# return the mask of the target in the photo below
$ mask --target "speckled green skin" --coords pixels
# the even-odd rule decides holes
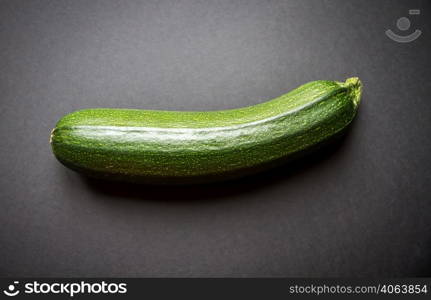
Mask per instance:
[[[243,175],[307,149],[342,131],[353,119],[357,111],[361,93],[361,84],[358,78],[350,78],[345,83],[330,81],[316,81],[305,84],[292,91],[273,100],[256,105],[238,109],[204,112],[188,112],[118,109],[89,109],[77,111],[67,115],[58,122],[51,135],[52,150],[59,161],[71,168],[91,176],[128,181],[152,183],[190,183],[228,178],[232,174]]]

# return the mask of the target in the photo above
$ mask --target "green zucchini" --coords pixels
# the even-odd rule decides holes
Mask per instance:
[[[146,183],[192,183],[222,179],[252,173],[290,158],[340,133],[349,125],[356,114],[360,100],[361,90],[361,83],[358,78],[348,78],[346,82],[326,81],[314,81],[303,85],[286,94],[267,102],[243,108],[217,111],[199,112],[189,112],[101,108],[76,111],[63,117],[52,131],[50,140],[53,152],[60,162],[72,169],[94,177]]]

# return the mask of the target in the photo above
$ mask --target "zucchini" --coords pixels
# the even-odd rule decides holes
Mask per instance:
[[[303,85],[286,94],[267,102],[243,108],[208,112],[188,112],[103,108],[79,110],[63,117],[52,131],[50,141],[54,155],[61,163],[72,169],[94,177],[146,183],[192,183],[222,179],[252,173],[290,158],[323,142],[343,131],[351,122],[357,111],[361,93],[361,82],[355,77],[342,82],[332,81],[314,81]]]

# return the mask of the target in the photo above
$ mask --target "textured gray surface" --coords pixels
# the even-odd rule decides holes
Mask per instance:
[[[0,1],[0,138],[1,142],[0,177],[0,276],[406,276],[431,275],[430,128],[431,124],[430,1],[287,1]],[[135,186],[88,181],[59,164],[51,153],[48,141],[50,131],[60,117],[74,110],[91,107],[116,107],[185,110],[206,110],[231,108],[254,104],[273,98],[305,82],[318,79],[342,80],[353,75],[360,76],[365,86],[362,105],[353,129],[340,144],[297,164],[285,166],[259,176],[222,185],[178,188]],[[396,19],[407,15],[410,8],[422,9],[421,16],[410,16],[413,28],[420,28],[424,34],[410,44],[396,44],[383,34],[387,28],[395,29]]]

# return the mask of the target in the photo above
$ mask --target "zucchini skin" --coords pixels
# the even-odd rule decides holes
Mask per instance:
[[[74,112],[63,117],[52,131],[50,141],[53,152],[57,159],[67,167],[93,177],[135,182],[152,183],[196,183],[227,179],[255,172],[301,153],[325,141],[343,131],[351,122],[356,114],[360,100],[362,85],[359,79],[355,77],[342,82],[330,81],[314,81],[303,85],[273,100],[252,106],[237,109],[203,112],[185,112],[127,109],[87,109]]]

